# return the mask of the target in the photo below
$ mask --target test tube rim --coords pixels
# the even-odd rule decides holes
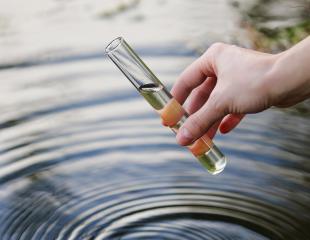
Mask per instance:
[[[106,47],[105,49],[105,53],[108,54],[113,52],[123,43],[124,39],[123,37],[118,37],[114,39],[110,42],[109,43]],[[113,42],[114,44],[117,40],[117,44],[114,46],[113,47]]]

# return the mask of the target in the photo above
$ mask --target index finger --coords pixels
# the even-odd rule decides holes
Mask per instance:
[[[178,102],[182,105],[190,94],[192,90],[201,84],[206,78],[211,76],[215,76],[210,59],[209,60],[205,53],[204,55],[203,55],[197,59],[184,70],[178,79],[175,83],[172,88],[171,93]]]

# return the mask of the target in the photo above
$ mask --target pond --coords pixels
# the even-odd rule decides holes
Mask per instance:
[[[2,84],[0,90],[0,239],[201,239],[310,239],[310,161],[310,103],[306,102],[288,109],[272,109],[256,115],[248,115],[232,133],[225,135],[218,134],[214,140],[228,158],[228,164],[224,171],[216,176],[210,175],[186,149],[177,145],[173,133],[161,125],[158,116],[109,60],[104,55],[104,49],[107,43],[119,35],[123,35],[161,80],[170,87],[183,69],[214,41],[224,41],[251,47],[251,41],[240,22],[243,12],[251,7],[249,1],[232,2],[226,1],[151,1],[37,1],[33,0],[21,3],[16,0],[0,2],[0,79]],[[276,20],[282,24],[289,19],[295,24],[298,18],[295,7],[288,16]]]

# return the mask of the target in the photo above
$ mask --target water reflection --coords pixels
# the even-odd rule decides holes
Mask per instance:
[[[17,63],[14,68],[2,68],[0,74],[3,84],[1,88],[0,147],[0,239],[7,239],[310,239],[309,212],[310,191],[309,186],[309,147],[310,141],[309,102],[287,110],[272,109],[261,114],[248,116],[242,124],[231,134],[217,137],[215,141],[229,158],[227,169],[221,174],[215,177],[208,174],[191,155],[187,150],[176,145],[174,135],[161,126],[158,117],[115,68],[111,63],[103,59],[103,45],[96,49],[60,55],[52,59],[34,58],[28,66],[20,67]],[[195,50],[208,42],[194,35],[190,44],[183,40],[188,38],[185,30],[175,45],[170,36],[163,36],[164,40],[152,41],[148,45],[137,41],[137,48],[142,57],[166,84],[170,85],[185,66],[195,58]],[[198,7],[186,1],[179,5],[183,12],[191,5],[190,23],[202,21],[206,14],[205,1],[199,1]],[[222,1],[209,1],[208,9],[215,7],[214,14],[208,15],[209,20],[204,24],[211,26],[216,22],[217,14],[227,7]],[[115,22],[128,20],[125,11],[115,18]],[[136,14],[146,1],[141,1],[136,9],[131,9],[127,14]],[[144,24],[151,24],[150,12],[146,11]],[[200,33],[199,37],[208,34],[214,40],[214,31]],[[173,19],[161,12],[161,20],[167,21]],[[167,9],[171,12],[171,3],[165,2]]]

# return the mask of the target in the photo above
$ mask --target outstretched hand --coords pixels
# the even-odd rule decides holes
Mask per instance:
[[[310,37],[309,37],[294,47],[280,54],[268,54],[221,43],[214,44],[200,57],[189,66],[184,71],[174,85],[171,92],[177,101],[182,104],[187,100],[186,109],[191,115],[183,125],[177,135],[177,140],[180,145],[187,145],[207,133],[212,139],[218,127],[222,133],[227,133],[237,126],[245,114],[260,112],[272,106],[291,106],[309,97],[310,95],[310,70],[308,65],[310,62]]]

